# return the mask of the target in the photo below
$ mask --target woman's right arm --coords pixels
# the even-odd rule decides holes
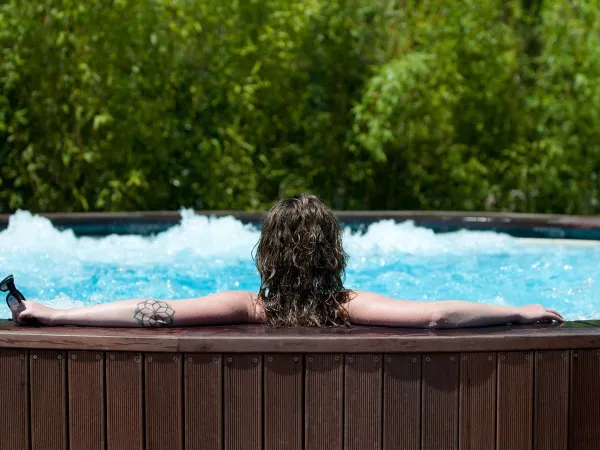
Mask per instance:
[[[142,299],[123,300],[90,306],[66,309],[54,309],[33,301],[25,301],[12,307],[13,318],[17,323],[24,324],[34,322],[45,325],[66,325],[120,327],[155,327],[256,323],[262,322],[262,311],[257,303],[255,294],[244,291],[228,291],[214,294],[199,298],[176,300]]]
[[[353,297],[346,306],[351,322],[355,324],[400,327],[425,328],[448,328],[471,327],[497,325],[511,323],[525,324],[530,323],[555,321],[560,322],[564,320],[558,312],[545,308],[540,305],[531,305],[520,307],[493,305],[454,300],[429,302],[398,300],[374,293],[362,291],[354,291]]]

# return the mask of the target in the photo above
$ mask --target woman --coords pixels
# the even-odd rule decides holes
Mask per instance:
[[[47,325],[71,325],[125,327],[152,327],[252,323],[265,323],[272,326],[335,326],[352,324],[428,328],[469,327],[511,323],[563,322],[562,316],[557,312],[538,305],[519,307],[486,305],[461,301],[420,302],[393,299],[374,293],[346,289],[343,285],[347,256],[343,249],[339,224],[333,213],[316,196],[300,194],[280,201],[271,208],[263,224],[256,254],[256,263],[261,280],[258,294],[241,291],[222,292],[199,298],[180,300],[137,299],[64,310],[53,309],[33,301],[14,302],[11,307],[14,320],[21,324],[33,321]]]

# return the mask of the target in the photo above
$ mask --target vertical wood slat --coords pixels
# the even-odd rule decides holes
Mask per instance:
[[[224,373],[224,438],[225,450],[236,449],[243,450],[262,449],[262,354],[231,354],[225,356]]]
[[[29,383],[28,360],[29,356],[27,350],[0,349],[0,398],[5,406],[0,408],[0,433],[1,447],[10,450],[24,450],[29,449],[29,410],[28,393]]]
[[[533,370],[533,352],[499,352],[498,357],[498,386],[496,450],[530,450],[532,446]]]
[[[68,440],[68,429],[66,379],[66,352],[50,350],[31,351],[30,358],[30,397],[31,419],[31,445],[34,450],[67,450]]]
[[[459,445],[460,450],[483,450],[494,449],[495,444],[496,408],[496,353],[463,353],[460,357],[460,389],[459,436],[460,440]]]
[[[380,354],[345,354],[344,417],[344,448],[350,450],[365,450],[372,449],[377,450],[381,448],[382,434],[382,358]]]
[[[150,353],[145,355],[145,365],[144,369],[145,377],[145,412],[146,450],[183,450],[183,431],[182,370],[181,355],[174,353]]]
[[[571,387],[569,433],[569,450],[596,450],[600,444],[600,389],[599,385],[600,365],[600,349],[580,350],[571,352]]]
[[[71,450],[85,449],[90,450],[105,450],[105,409],[104,399],[105,375],[104,356],[103,352],[83,351],[74,351],[68,353],[69,411],[69,441]]]
[[[569,351],[538,351],[535,355],[534,427],[534,450],[568,450],[569,385],[570,376]]]
[[[421,446],[421,354],[384,354],[383,390],[383,450],[420,450]]]
[[[265,355],[264,386],[264,437],[266,450],[285,449],[292,449],[301,450],[303,445],[303,363],[301,355],[286,354],[278,355]]]
[[[218,354],[186,354],[184,363],[185,443],[186,450],[222,449],[222,432],[223,428],[222,419],[222,383],[222,356]]]
[[[422,395],[422,450],[456,449],[458,444],[458,424],[459,358],[458,354],[427,354],[423,355],[422,372],[423,382]]]
[[[343,380],[343,357],[339,354],[307,354],[305,362],[305,448],[312,450],[341,450],[343,443],[343,391],[344,387]]]
[[[143,384],[142,355],[138,353],[118,352],[107,353],[106,368],[106,394],[107,424],[107,450],[140,450],[144,448],[143,403]]]

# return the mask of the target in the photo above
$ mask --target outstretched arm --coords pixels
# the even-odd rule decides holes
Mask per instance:
[[[355,291],[353,299],[346,306],[351,322],[357,324],[402,327],[427,328],[452,328],[485,326],[512,323],[522,324],[540,322],[563,321],[562,316],[556,311],[544,308],[540,305],[530,305],[522,307],[503,306],[475,303],[463,301],[446,301],[428,302],[397,300],[371,292]]]
[[[13,319],[22,324],[32,319],[44,325],[71,325],[117,327],[153,327],[248,323],[259,322],[261,317],[256,307],[253,293],[241,291],[231,291],[218,293],[199,298],[179,300],[161,300],[149,299],[125,300],[85,307],[62,310],[48,307],[33,301],[24,301],[13,309]]]

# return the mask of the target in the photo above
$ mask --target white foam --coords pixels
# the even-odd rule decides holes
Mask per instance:
[[[252,249],[259,237],[259,231],[254,227],[244,224],[232,217],[214,218],[196,215],[190,210],[181,210],[181,223],[153,237],[146,237],[131,235],[112,235],[102,238],[76,237],[71,230],[60,231],[56,229],[48,219],[34,215],[26,211],[19,211],[10,217],[8,228],[0,233],[0,251],[3,255],[30,254],[43,255],[53,259],[68,260],[75,259],[82,262],[96,262],[135,265],[147,265],[169,261],[183,252],[189,252],[201,257],[218,257],[232,259],[249,258]]]
[[[232,217],[215,218],[195,215],[192,210],[181,210],[181,223],[153,237],[111,235],[104,238],[76,237],[71,230],[60,231],[55,228],[49,220],[26,211],[19,211],[10,217],[8,228],[0,233],[0,253],[5,263],[22,254],[35,255],[55,261],[68,261],[111,263],[122,265],[149,265],[168,262],[184,252],[190,252],[197,257],[231,260],[248,259],[260,233],[256,227],[244,224]],[[491,232],[460,231],[455,233],[437,234],[428,229],[415,226],[413,222],[396,223],[392,220],[383,220],[369,226],[365,233],[353,232],[347,228],[343,232],[344,245],[351,255],[391,253],[425,254],[489,252],[504,251],[519,241],[504,235]]]
[[[502,251],[506,251],[515,246],[519,241],[509,236],[493,232],[470,231],[462,230],[457,232],[436,234],[430,229],[418,227],[411,221],[397,223],[392,220],[382,220],[369,226],[364,234],[353,233],[348,229],[344,230],[343,238],[346,249],[350,254],[399,253],[430,255],[449,253],[456,254],[471,253],[492,253]]]

